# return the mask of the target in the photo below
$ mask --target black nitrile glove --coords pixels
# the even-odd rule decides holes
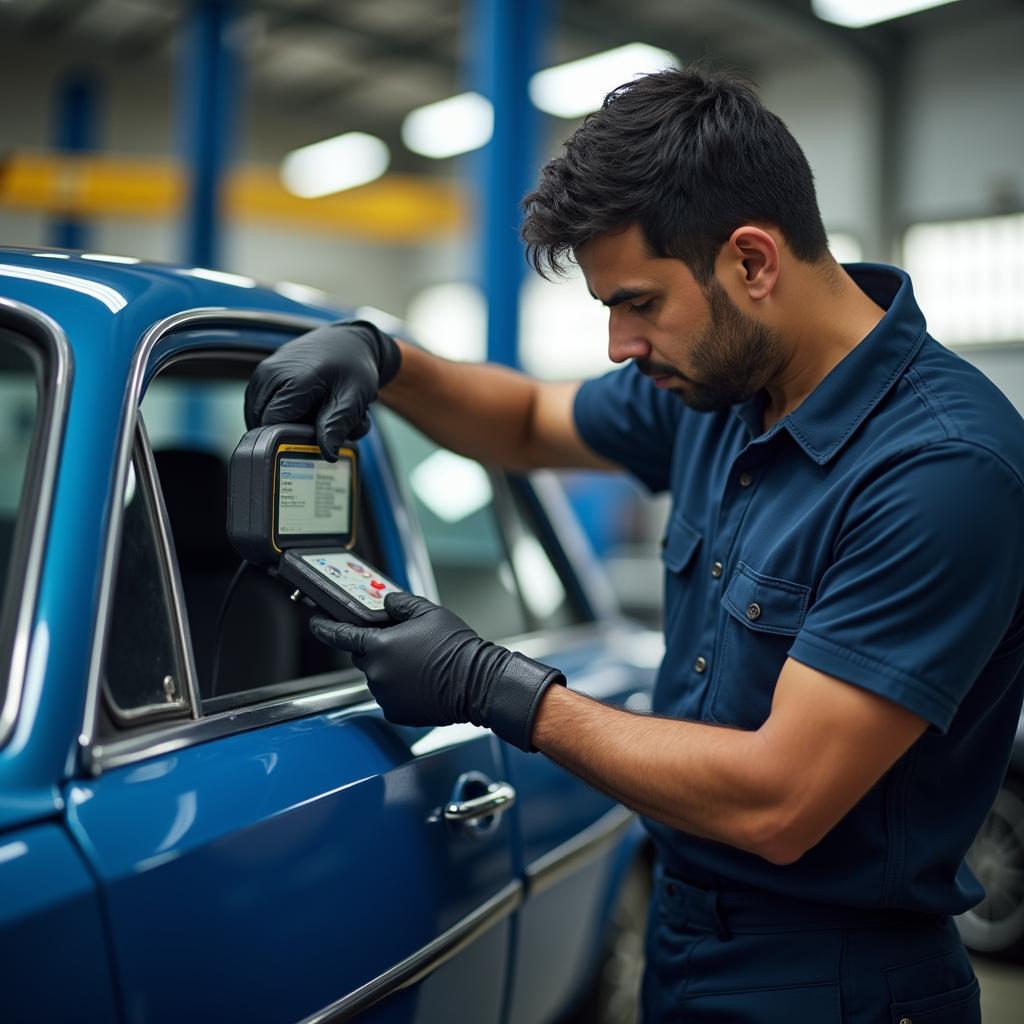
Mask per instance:
[[[263,424],[301,422],[315,423],[318,443],[325,459],[333,463],[345,440],[362,438],[370,428],[368,410],[378,391],[396,375],[401,363],[401,351],[392,338],[367,321],[354,321],[319,327],[287,343],[257,366],[246,389],[244,411],[248,430]]]
[[[502,739],[526,751],[535,751],[530,742],[534,719],[542,695],[550,683],[566,683],[563,675],[557,670],[482,639],[458,616],[426,599],[407,593],[389,593],[384,606],[395,622],[392,626],[363,628],[315,615],[309,625],[317,639],[353,655],[354,664],[365,673],[371,690],[389,720],[399,725],[432,726],[468,722],[491,729]]]

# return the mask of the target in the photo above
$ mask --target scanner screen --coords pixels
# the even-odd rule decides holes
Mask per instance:
[[[351,530],[352,488],[352,462],[344,458],[333,464],[320,459],[282,456],[278,468],[278,502],[277,531],[280,536],[349,534]]]

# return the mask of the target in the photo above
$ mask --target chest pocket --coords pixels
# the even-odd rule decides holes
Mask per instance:
[[[700,533],[693,527],[676,511],[670,521],[662,545],[662,561],[668,569],[675,573],[680,573],[689,567],[702,538]]]
[[[763,575],[741,561],[727,586],[721,603],[725,612],[721,645],[710,698],[710,713],[716,722],[751,729],[759,728],[769,715],[776,682],[794,637],[803,625],[811,589],[805,585]]]

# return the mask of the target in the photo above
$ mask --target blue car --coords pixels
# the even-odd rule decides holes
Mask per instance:
[[[309,610],[264,570],[247,569],[224,601],[240,563],[226,536],[227,460],[244,430],[241,395],[254,365],[278,345],[339,314],[226,275],[97,255],[0,249],[0,924],[0,1019],[12,1022],[348,1021],[539,1024],[550,1020],[631,1020],[645,902],[647,846],[634,816],[540,755],[525,755],[477,727],[411,728],[388,724],[347,657],[317,642],[307,630]],[[509,478],[444,451],[382,408],[362,442],[356,553],[396,582],[451,607],[481,633],[563,669],[572,685],[606,701],[647,709],[661,638],[621,618],[552,477]]]

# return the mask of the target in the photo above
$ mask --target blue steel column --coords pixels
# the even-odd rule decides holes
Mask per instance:
[[[477,196],[483,288],[487,301],[488,359],[511,366],[518,366],[518,297],[525,266],[518,234],[521,217],[518,204],[535,179],[537,168],[539,114],[530,102],[527,89],[529,78],[538,66],[542,38],[553,4],[548,0],[475,0],[476,23],[474,60],[476,89],[491,100],[494,110],[494,135],[478,161]]]
[[[230,154],[237,100],[237,61],[228,37],[235,10],[234,0],[193,0],[185,22],[183,54],[179,92],[185,162],[189,179],[188,203],[185,223],[184,260],[200,266],[217,266],[220,255],[223,178]]]
[[[58,151],[73,153],[84,153],[94,150],[97,145],[97,129],[99,110],[98,86],[95,78],[83,72],[70,74],[60,83],[57,96],[55,147]],[[60,248],[83,249],[88,245],[88,225],[80,219],[68,217],[54,221],[51,230],[52,244]]]

